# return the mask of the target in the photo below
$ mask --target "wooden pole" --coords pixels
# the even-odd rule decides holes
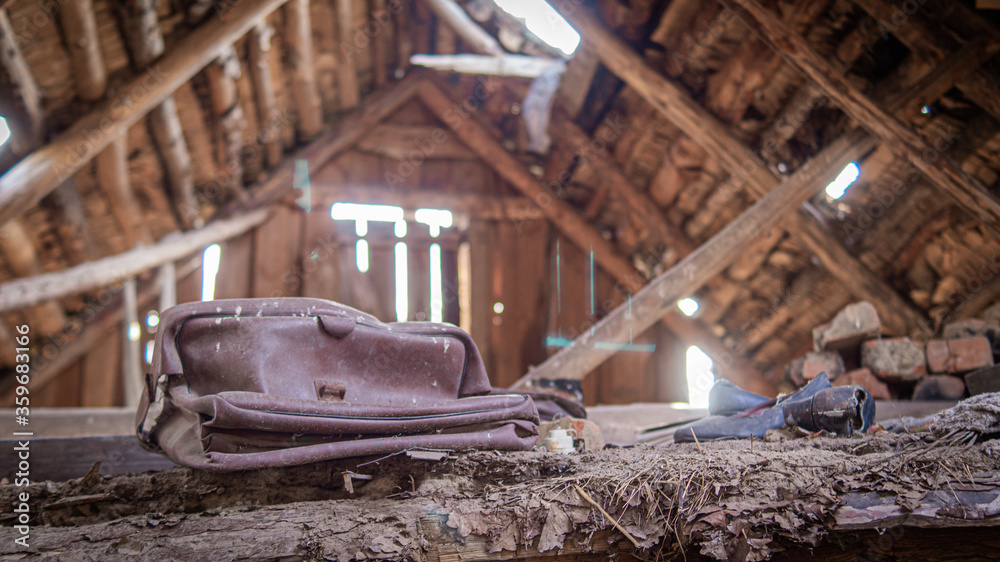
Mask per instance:
[[[852,133],[838,139],[805,164],[791,178],[774,189],[695,251],[649,283],[632,297],[630,306],[620,306],[575,340],[572,345],[561,350],[514,384],[514,388],[522,386],[529,380],[541,378],[582,378],[616,352],[614,346],[627,343],[630,330],[640,333],[652,325],[673,308],[676,300],[691,293],[734,261],[756,235],[776,225],[784,214],[794,209],[815,193],[817,187],[833,180],[837,173],[855,157],[855,145],[866,142],[864,134]]]
[[[458,54],[450,55],[438,55],[416,54],[409,57],[412,65],[430,68],[441,71],[448,71],[461,73],[532,78],[536,78],[556,61],[552,59],[533,56],[511,54],[491,55]]]
[[[459,35],[463,41],[469,45],[475,52],[488,55],[501,55],[505,53],[499,42],[490,35],[469,16],[462,7],[453,0],[424,0],[438,17],[440,21],[445,23]]]
[[[261,224],[268,216],[267,209],[260,209],[234,218],[216,221],[202,228],[167,238],[148,248],[140,248],[59,271],[15,280],[0,284],[0,313],[21,309],[47,300],[109,285],[170,261],[174,261],[214,243],[239,235]]]
[[[77,94],[82,100],[93,101],[103,97],[107,86],[107,74],[97,34],[97,29],[92,0],[77,0],[62,4],[59,10],[59,19],[71,58]]]
[[[362,48],[356,41],[353,25],[354,19],[352,4],[354,0],[334,0],[336,5],[336,13],[339,42],[338,86],[342,110],[352,109],[360,103],[360,86],[357,74],[355,53]]]
[[[198,27],[183,41],[142,73],[122,85],[114,98],[106,100],[49,143],[34,151],[0,177],[0,224],[22,214],[63,181],[88,163],[97,154],[171,94],[175,90],[215,58],[223,47],[230,44],[249,30],[257,20],[283,4],[286,0],[265,0],[258,2],[235,2],[232,9]]]
[[[141,327],[139,323],[137,290],[135,277],[129,277],[123,282],[124,312],[122,333],[124,338],[124,351],[122,355],[123,365],[122,371],[124,398],[124,406],[135,408],[139,402],[143,386],[140,351],[140,343]]]
[[[116,138],[102,151],[95,156],[95,167],[98,185],[109,201],[111,209],[130,247],[135,247],[138,242],[148,246],[154,242],[132,188],[128,166],[127,139],[125,135],[121,135]]]
[[[313,55],[312,29],[309,0],[290,0],[285,9],[286,20],[286,38],[288,46],[288,58],[292,73],[293,91],[298,117],[297,126],[300,140],[310,140],[316,137],[323,128],[323,117],[320,98],[317,88]],[[382,37],[375,37],[373,41],[380,42]]]
[[[1000,232],[1000,202],[977,180],[966,172],[950,157],[943,154],[895,117],[876,105],[846,79],[834,70],[828,62],[813,50],[805,40],[756,0],[720,0],[724,5],[737,12],[746,24],[788,62],[816,83],[819,88],[848,114],[885,143],[896,153],[907,160],[927,177],[930,182],[940,187],[963,208],[985,224]]]
[[[44,117],[41,102],[41,93],[21,52],[17,37],[5,10],[0,9],[0,65],[5,70],[12,87],[12,94],[21,105],[23,115],[8,115],[14,132],[10,141],[15,154],[25,154],[41,144],[44,140]]]
[[[247,125],[238,99],[236,81],[241,74],[240,60],[232,46],[228,46],[206,69],[211,96],[213,113],[220,124],[216,141],[217,162],[224,172],[223,187],[231,193],[234,197],[242,202],[246,202],[247,194],[243,186],[244,173],[241,155],[243,132]]]

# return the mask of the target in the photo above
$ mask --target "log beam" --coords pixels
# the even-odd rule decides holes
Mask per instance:
[[[97,34],[97,29],[92,0],[78,0],[64,3],[59,10],[59,19],[70,55],[78,97],[86,101],[94,101],[103,98],[107,85],[107,73]]]
[[[205,227],[167,238],[148,248],[141,248],[86,263],[57,272],[18,279],[0,284],[0,312],[17,310],[49,300],[109,285],[172,261],[180,259],[211,244],[225,240],[243,233],[261,224],[268,216],[267,209],[260,209],[235,218],[214,221]]]
[[[251,66],[255,96],[261,132],[260,137],[264,142],[265,146],[266,164],[268,168],[276,166],[281,160],[283,153],[280,131],[281,122],[279,118],[269,56],[271,48],[271,37],[274,31],[266,21],[262,21],[249,32],[248,43],[248,58]]]
[[[818,185],[824,185],[833,179],[839,171],[856,157],[856,147],[865,141],[865,134],[854,131],[835,141],[803,166],[787,181],[776,187],[694,252],[651,281],[632,297],[630,305],[617,308],[578,338],[568,347],[555,354],[516,383],[514,389],[536,378],[580,378],[579,373],[587,373],[615,353],[614,346],[626,343],[630,332],[642,332],[674,309],[675,300],[690,294],[734,261],[757,234],[775,226],[783,215],[793,210],[814,194]]]
[[[28,153],[44,142],[44,117],[41,102],[41,93],[21,52],[17,37],[5,10],[0,7],[0,64],[6,71],[8,93],[14,97],[11,101],[20,105],[18,114],[4,116],[10,119],[14,132],[10,140],[14,152],[20,155]]]
[[[571,241],[585,251],[593,251],[595,261],[618,281],[620,288],[635,294],[645,291],[645,277],[627,260],[619,255],[612,244],[603,238],[598,231],[566,203],[550,194],[522,163],[502,147],[495,134],[479,121],[475,113],[465,113],[462,119],[455,119],[456,111],[463,111],[462,106],[445,93],[442,88],[428,80],[422,84],[419,91],[420,100],[444,122],[453,124],[453,131],[503,178],[536,204],[544,215]],[[546,370],[547,376],[582,379],[602,362],[612,355],[614,351],[602,349],[584,361],[562,362]],[[735,383],[764,392],[772,390],[760,374],[748,364],[744,364],[744,370],[733,369],[730,376]],[[695,290],[714,275],[691,275],[690,282],[678,287],[684,291],[666,303],[660,318],[673,306],[673,301]],[[735,354],[722,355],[726,347],[720,342],[709,349],[717,354],[715,358],[722,365],[731,365],[738,360]],[[612,339],[594,340],[621,343],[627,341],[628,327],[622,324],[624,339],[616,341]],[[653,324],[655,319],[644,325],[634,324],[639,334]],[[719,341],[705,331],[702,335],[709,340]],[[735,253],[731,256],[719,256],[721,262],[734,258]],[[622,314],[622,309],[618,309],[610,315]],[[741,243],[745,244],[749,239],[748,235]],[[556,355],[564,355],[566,349]]]
[[[76,265],[96,258],[98,253],[95,241],[86,217],[83,198],[77,190],[75,182],[70,178],[42,200],[42,204],[50,218],[50,223],[56,225],[55,230],[65,257],[70,265]]]
[[[996,231],[1000,231],[1000,202],[974,178],[967,173],[949,156],[943,155],[916,133],[874,103],[832,68],[826,60],[815,52],[803,38],[792,30],[778,17],[755,0],[740,0],[739,5],[733,0],[721,0],[723,4],[737,12],[746,24],[787,61],[816,83],[832,101],[925,175],[930,182],[940,187],[968,212]]]
[[[21,220],[16,220],[0,225],[0,252],[5,262],[14,274],[23,278],[30,278],[41,273],[34,244],[27,230]],[[38,301],[28,312],[28,316],[33,324],[32,328],[45,335],[57,333],[63,329],[66,324],[66,317],[61,306],[56,301],[44,302]]]
[[[239,201],[246,201],[247,195],[243,185],[244,173],[241,154],[243,133],[247,125],[238,96],[236,81],[242,73],[239,57],[230,45],[225,48],[216,60],[206,67],[213,113],[219,125],[216,141],[216,159],[225,176],[222,182],[225,189]]]
[[[554,63],[553,59],[532,56],[512,54],[488,55],[461,54],[441,55],[415,54],[410,57],[410,64],[417,66],[421,66],[441,71],[447,71],[460,73],[533,78],[540,76],[542,72]]]
[[[292,75],[293,91],[298,117],[297,126],[300,140],[310,140],[316,137],[323,128],[323,118],[321,100],[317,88],[313,55],[312,29],[309,0],[290,0],[285,8],[286,22],[286,40],[288,47],[288,59]],[[380,43],[381,37],[377,36],[373,39],[376,43]]]
[[[423,0],[435,13],[441,22],[445,23],[475,52],[487,55],[501,55],[505,53],[497,40],[490,35],[469,16],[462,7],[453,0]]]
[[[283,4],[286,0],[265,0],[260,2],[239,2],[229,11],[206,22],[144,72],[123,84],[118,95],[101,103],[67,130],[20,161],[0,178],[0,224],[20,215],[65,180],[88,163],[96,155],[170,95],[181,84],[187,81],[216,57],[221,49],[243,35],[257,20]]]
[[[115,139],[101,152],[95,157],[95,166],[98,185],[109,201],[112,210],[130,248],[134,247],[138,244],[149,245],[153,244],[153,238],[145,221],[144,216],[132,189],[128,166],[127,137],[123,135]]]
[[[354,54],[360,47],[355,44],[353,29],[353,10],[352,5],[354,0],[335,0],[336,6],[336,13],[339,42],[338,86],[341,102],[341,110],[353,109],[360,103],[360,87]]]

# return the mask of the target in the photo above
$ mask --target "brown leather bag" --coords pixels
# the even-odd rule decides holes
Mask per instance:
[[[330,301],[302,298],[207,301],[183,304],[162,313],[156,336],[154,356],[137,415],[137,435],[144,448],[164,454],[179,464],[214,471],[237,470],[294,465],[336,458],[392,453],[412,448],[527,450],[536,443],[539,417],[530,397],[522,395],[489,395],[491,388],[478,349],[465,331],[448,324],[417,322],[384,324],[370,315]]]

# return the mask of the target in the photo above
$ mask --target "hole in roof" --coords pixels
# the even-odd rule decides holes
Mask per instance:
[[[5,118],[0,115],[0,147],[7,143],[11,135],[11,131]]]
[[[574,53],[580,43],[580,35],[551,5],[542,0],[494,0],[495,4],[506,12],[515,17],[524,20],[526,28],[544,42],[569,56]]]
[[[828,196],[833,199],[838,199],[842,197],[846,191],[858,178],[860,174],[859,166],[854,162],[850,162],[842,171],[831,183],[827,185],[825,191]]]
[[[677,306],[682,312],[684,314],[689,317],[693,316],[698,310],[700,305],[695,299],[691,298],[684,298],[677,301]]]

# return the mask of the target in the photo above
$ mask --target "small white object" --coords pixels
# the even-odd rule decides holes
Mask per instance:
[[[566,454],[576,451],[574,444],[574,438],[576,434],[575,430],[557,429],[552,429],[547,436],[542,442],[542,446],[544,450]]]

